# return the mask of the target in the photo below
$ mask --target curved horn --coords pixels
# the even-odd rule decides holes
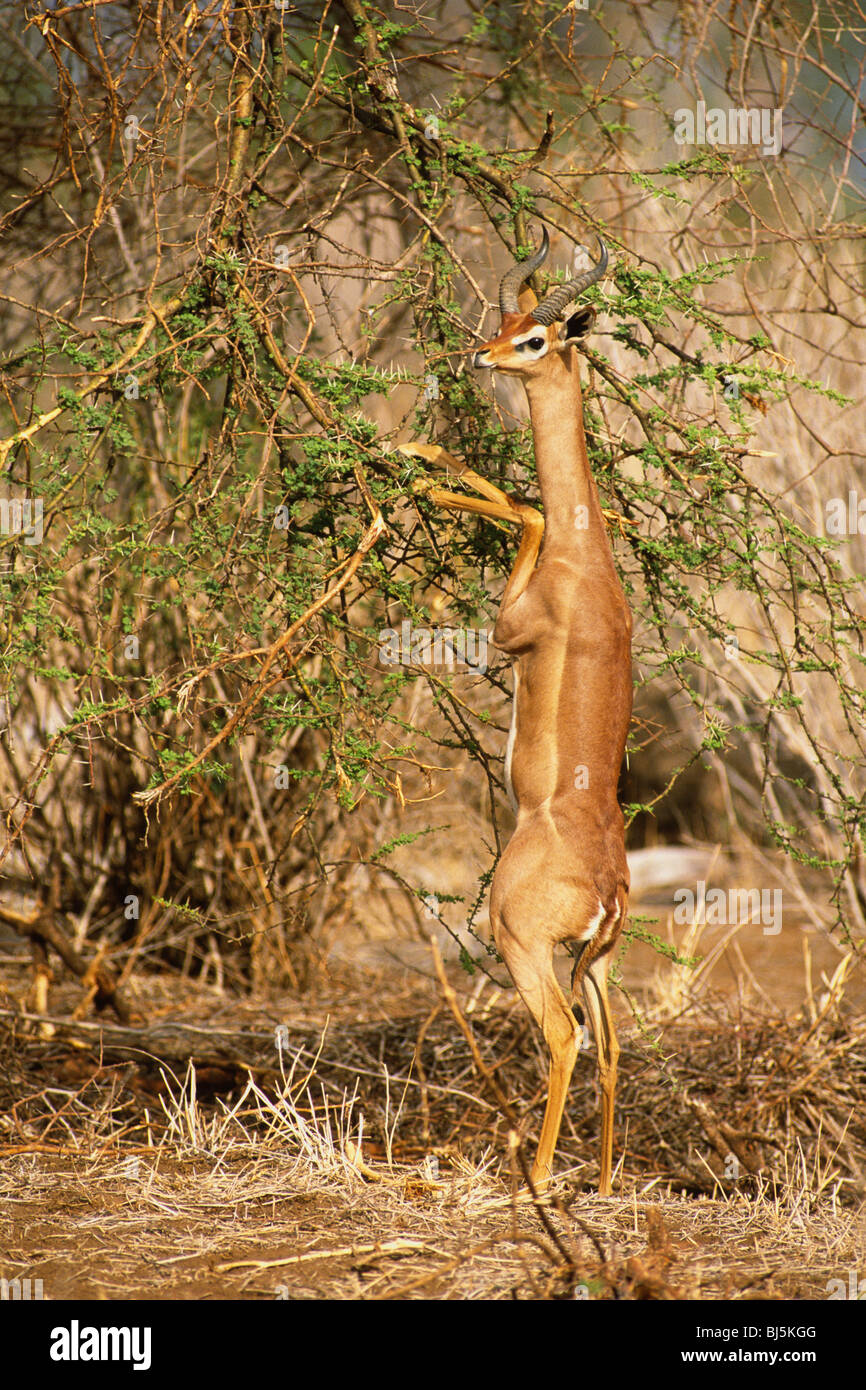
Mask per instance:
[[[608,265],[608,254],[606,246],[601,237],[596,236],[599,247],[599,258],[586,272],[557,287],[531,311],[532,318],[541,325],[549,325],[560,318],[565,307],[574,300],[587,288],[602,278]]]
[[[500,310],[502,314],[519,312],[518,293],[521,285],[546,259],[549,247],[549,239],[546,227],[542,227],[542,242],[537,251],[524,261],[516,264],[507,272],[501,281],[499,295]]]

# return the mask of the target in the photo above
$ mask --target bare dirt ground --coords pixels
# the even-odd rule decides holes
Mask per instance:
[[[825,1299],[866,1275],[863,1154],[866,1137],[866,1017],[846,1000],[842,981],[787,1012],[705,991],[700,1000],[632,1017],[619,995],[622,1052],[617,1116],[615,1196],[597,1198],[598,1111],[593,1050],[579,1058],[559,1152],[560,1178],[545,1201],[534,1201],[520,1181],[503,1116],[431,972],[325,969],[302,1003],[240,1001],[213,987],[182,981],[154,978],[140,986],[137,1004],[146,1026],[123,1029],[109,1018],[72,1021],[76,986],[52,989],[53,1025],[39,1024],[21,1007],[28,981],[25,959],[6,961],[6,995],[0,998],[0,1277],[41,1280],[45,1298],[272,1299]],[[484,1066],[500,1083],[516,1108],[530,1155],[543,1108],[545,1059],[542,1042],[512,991],[449,971]]]

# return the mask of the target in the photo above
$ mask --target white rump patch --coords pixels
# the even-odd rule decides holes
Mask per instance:
[[[591,940],[607,915],[604,905],[599,898],[599,907],[597,912],[590,920],[585,930],[577,939],[581,941],[587,941]],[[617,909],[617,917],[619,914]]]

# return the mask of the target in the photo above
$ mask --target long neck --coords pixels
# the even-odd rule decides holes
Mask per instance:
[[[584,429],[578,354],[573,347],[562,353],[552,353],[545,360],[544,374],[525,379],[533,434],[536,464],[545,517],[545,549],[585,550],[587,545],[602,539],[606,547],[605,530],[597,493],[589,468]]]

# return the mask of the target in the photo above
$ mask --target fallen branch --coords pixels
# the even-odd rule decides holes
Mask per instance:
[[[67,967],[91,989],[98,1009],[110,1004],[123,1024],[128,1024],[130,1019],[129,1007],[122,992],[117,985],[113,973],[103,961],[99,952],[89,963],[78,953],[63,932],[49,917],[50,908],[41,899],[31,913],[25,914],[0,905],[0,918],[11,926],[18,934],[31,940],[53,948]]]
[[[292,1266],[310,1262],[342,1258],[378,1257],[412,1253],[425,1250],[425,1243],[421,1241],[405,1240],[393,1240],[369,1244],[346,1246],[333,1250],[318,1250],[276,1260],[241,1260],[215,1266],[215,1273],[224,1273],[243,1268],[260,1269],[270,1269]]]

